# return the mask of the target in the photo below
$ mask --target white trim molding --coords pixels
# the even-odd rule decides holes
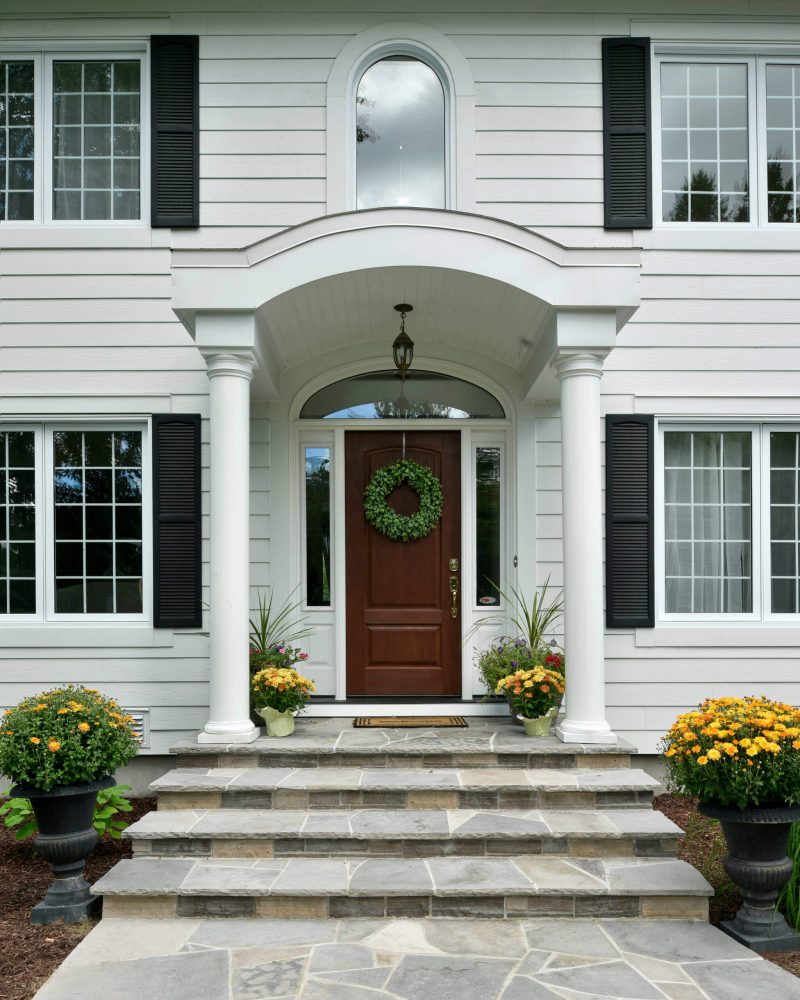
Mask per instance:
[[[463,211],[475,211],[475,85],[467,60],[458,48],[444,35],[420,23],[388,21],[372,27],[358,34],[346,44],[335,61],[328,79],[327,98],[327,210],[329,214],[353,210],[355,206],[355,95],[359,80],[370,65],[390,55],[409,55],[426,63],[437,73],[445,91],[446,133],[447,207]]]

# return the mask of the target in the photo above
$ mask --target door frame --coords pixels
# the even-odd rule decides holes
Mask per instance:
[[[377,367],[369,363],[312,380],[295,399],[289,421],[289,473],[287,494],[291,548],[289,592],[297,590],[303,616],[316,626],[330,631],[335,683],[334,699],[338,702],[347,701],[346,674],[347,635],[346,631],[345,512],[344,468],[346,431],[458,431],[460,435],[462,594],[475,595],[475,501],[474,456],[476,447],[495,446],[501,449],[503,501],[501,507],[501,577],[510,584],[518,586],[518,572],[515,563],[518,541],[518,513],[522,505],[518,501],[516,414],[507,393],[484,377],[480,378],[458,366],[441,366],[419,361],[419,369],[444,371],[483,386],[498,397],[507,414],[506,419],[365,419],[299,419],[301,404],[322,386]],[[305,603],[305,558],[304,447],[330,447],[331,463],[331,602],[330,608],[310,607]],[[477,617],[494,612],[503,614],[503,604],[484,609],[461,600],[461,700],[472,702],[475,695],[474,643],[465,641]],[[526,466],[534,466],[533,453]],[[531,434],[530,449],[535,445]]]

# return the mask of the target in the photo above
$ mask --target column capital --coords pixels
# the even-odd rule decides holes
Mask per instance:
[[[598,379],[602,377],[605,352],[601,354],[588,352],[578,353],[568,351],[566,352],[558,352],[554,360],[557,376],[560,381],[577,376],[592,376]]]
[[[222,353],[204,354],[207,365],[207,372],[209,379],[221,376],[239,377],[251,382],[257,363],[252,352],[243,352],[241,353]]]

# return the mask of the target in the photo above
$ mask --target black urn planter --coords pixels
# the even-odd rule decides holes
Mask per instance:
[[[721,923],[722,929],[736,940],[756,951],[800,950],[800,934],[791,929],[782,915],[775,910],[776,898],[791,876],[793,865],[787,854],[789,832],[792,823],[800,820],[800,806],[775,805],[741,809],[701,801],[699,808],[702,814],[719,820],[726,840],[728,854],[723,863],[725,871],[742,892],[743,905],[733,920]]]
[[[99,838],[93,827],[94,812],[98,791],[117,784],[113,777],[107,776],[91,783],[57,786],[48,792],[25,785],[17,785],[11,789],[11,796],[30,799],[37,822],[39,831],[34,842],[35,851],[50,864],[54,878],[44,898],[32,908],[31,924],[49,924],[60,918],[66,923],[76,923],[87,919],[101,907],[101,897],[91,896],[89,884],[83,876],[86,862]]]

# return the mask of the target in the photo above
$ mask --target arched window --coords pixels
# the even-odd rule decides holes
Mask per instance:
[[[485,389],[459,378],[431,372],[413,371],[403,384],[396,371],[390,370],[354,376],[331,384],[315,392],[303,405],[300,415],[301,419],[396,419],[401,418],[468,419],[504,419],[506,414],[499,401]]]
[[[418,59],[404,55],[393,55],[373,63],[362,75],[356,94],[356,170],[357,208],[404,206],[435,208],[446,208],[445,97],[441,79],[430,66]]]

